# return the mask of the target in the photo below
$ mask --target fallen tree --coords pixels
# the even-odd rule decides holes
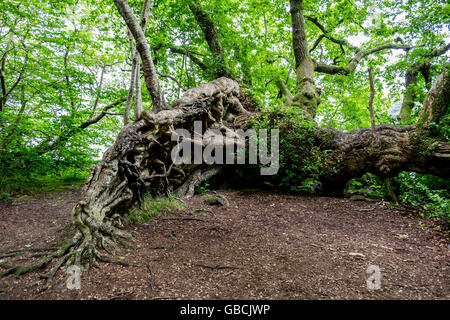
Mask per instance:
[[[72,212],[72,222],[76,232],[72,240],[35,265],[10,267],[3,275],[12,274],[18,275],[45,267],[53,259],[58,258],[47,279],[52,279],[56,271],[65,264],[85,265],[86,269],[94,265],[96,260],[128,264],[105,255],[100,250],[111,253],[116,241],[130,247],[134,235],[122,228],[121,219],[128,213],[130,208],[140,202],[145,191],[155,195],[165,195],[173,193],[183,196],[192,195],[196,187],[206,180],[218,174],[225,165],[191,164],[174,164],[171,158],[171,151],[178,142],[171,139],[176,129],[187,129],[194,137],[192,142],[200,144],[203,149],[217,140],[194,133],[193,121],[202,121],[205,130],[216,129],[224,133],[231,132],[237,128],[248,128],[248,120],[257,118],[259,114],[246,111],[239,100],[240,93],[238,83],[228,78],[221,78],[187,91],[183,97],[175,102],[173,108],[155,113],[144,111],[140,119],[124,127],[117,138],[115,144],[106,151],[102,159],[95,167],[88,178],[80,200]],[[316,128],[317,144],[321,150],[327,150],[326,169],[320,178],[326,192],[342,188],[348,180],[368,172],[384,177],[392,177],[402,171],[413,171],[449,177],[450,144],[434,136],[429,126],[432,121],[438,121],[436,113],[442,114],[449,104],[450,73],[446,72],[438,78],[425,101],[420,124],[407,126],[381,125],[376,127],[376,136],[374,140],[370,127],[350,132],[343,132],[330,128]],[[222,148],[236,145],[238,140],[231,137],[222,141]]]
[[[187,91],[168,109],[157,81],[155,68],[144,36],[126,1],[114,0],[135,38],[137,48],[143,61],[144,73],[157,112],[143,111],[140,117],[123,128],[115,141],[89,175],[80,200],[72,210],[72,224],[76,231],[72,239],[49,254],[36,264],[29,266],[12,266],[1,275],[14,274],[18,275],[45,267],[55,259],[53,266],[49,272],[47,286],[57,272],[63,265],[76,265],[88,268],[96,265],[96,260],[124,264],[128,262],[114,259],[111,255],[117,242],[128,247],[133,244],[133,235],[123,228],[122,220],[133,206],[139,205],[145,192],[155,195],[166,195],[174,193],[180,196],[191,196],[198,185],[220,173],[227,166],[222,164],[192,163],[173,163],[172,151],[177,144],[177,129],[183,129],[190,134],[191,142],[203,150],[214,144],[222,149],[233,148],[244,143],[234,132],[235,129],[249,129],[261,113],[249,111],[248,100],[237,81],[222,77]],[[371,127],[345,132],[330,128],[320,128],[314,121],[317,107],[320,103],[320,92],[314,82],[314,72],[328,72],[329,68],[324,65],[319,66],[310,58],[305,35],[302,1],[291,0],[293,38],[297,75],[297,94],[292,95],[281,80],[278,84],[286,99],[285,106],[303,110],[303,117],[292,121],[313,123],[311,133],[314,149],[322,155],[323,168],[315,178],[321,182],[325,193],[338,193],[349,180],[369,172],[384,178],[392,177],[403,171],[412,171],[449,177],[450,144],[433,128],[448,111],[450,100],[450,74],[447,69],[437,78],[423,103],[423,107],[417,123],[409,126],[400,126],[384,124],[376,126],[374,135]],[[206,135],[208,129],[214,129],[226,137],[218,140],[212,135]],[[275,127],[282,128],[285,124],[274,115]],[[197,132],[194,125],[195,120],[202,122],[202,131]],[[214,29],[209,22],[205,33]],[[362,59],[363,55],[354,61],[355,65]],[[284,161],[296,161],[295,157]],[[204,22],[206,18],[202,13],[201,17]],[[292,127],[286,125],[287,131]]]

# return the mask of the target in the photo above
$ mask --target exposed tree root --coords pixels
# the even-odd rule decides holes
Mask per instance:
[[[49,270],[48,275],[40,276],[47,280],[44,286],[40,291],[44,291],[49,288],[57,272],[65,266],[74,265],[80,267],[80,271],[86,272],[92,267],[98,267],[96,261],[119,264],[125,266],[137,266],[137,264],[123,260],[117,259],[101,253],[100,250],[104,250],[109,254],[113,254],[111,247],[117,248],[116,241],[130,247],[129,241],[133,239],[132,235],[127,232],[105,224],[96,224],[89,222],[90,229],[84,234],[78,231],[76,233],[69,242],[57,249],[53,246],[48,248],[34,248],[18,250],[22,252],[33,251],[48,251],[52,250],[51,254],[46,254],[44,258],[33,264],[28,265],[8,266],[7,270],[0,274],[0,278],[9,275],[14,275],[19,276],[31,272],[43,269],[53,262],[53,267]],[[17,251],[8,255],[8,257],[15,257]]]
[[[85,272],[96,265],[96,261],[119,264],[125,266],[137,266],[133,263],[113,258],[113,250],[117,248],[117,244],[131,248],[135,245],[133,233],[123,230],[121,219],[129,207],[142,201],[144,191],[149,191],[157,195],[167,195],[173,192],[180,196],[192,196],[196,187],[209,178],[220,172],[221,166],[209,167],[202,165],[184,165],[174,166],[171,157],[171,151],[176,142],[172,142],[171,138],[176,128],[182,128],[192,132],[195,119],[204,123],[204,129],[217,128],[223,131],[229,130],[223,121],[232,120],[249,114],[242,106],[237,98],[240,92],[239,87],[233,80],[222,78],[188,91],[182,98],[174,103],[174,108],[154,114],[144,111],[140,119],[124,127],[115,143],[105,154],[102,160],[91,173],[86,183],[81,201],[72,210],[72,224],[77,230],[70,242],[56,249],[34,264],[27,266],[17,266],[9,268],[0,275],[4,276],[12,274],[18,275],[42,269],[54,260],[53,266],[46,277],[47,280],[43,290],[49,287],[58,271],[66,266],[75,265]],[[15,256],[17,251],[4,254],[9,257]],[[226,143],[235,143],[234,139],[223,141],[224,147]],[[189,217],[183,219],[200,221],[201,219]]]
[[[40,252],[51,251],[55,249],[55,246],[48,246],[50,247],[34,248],[29,248],[13,250],[7,251],[0,253],[0,259],[3,258],[14,257],[20,255],[25,254],[29,252]]]
[[[209,265],[194,263],[190,263],[194,266],[208,269],[215,270],[233,269],[241,269],[240,267],[232,266],[226,266],[218,265],[212,266],[214,265]]]

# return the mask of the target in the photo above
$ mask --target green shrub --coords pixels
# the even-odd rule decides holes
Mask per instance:
[[[448,198],[450,187],[450,180],[441,178],[431,175],[425,175],[408,172],[403,172],[393,179],[393,186],[398,194],[399,200],[401,201],[421,208],[427,212],[429,216],[438,216],[448,218],[450,219],[450,201]]]
[[[65,169],[58,174],[53,173],[44,175],[30,174],[18,174],[3,177],[0,186],[0,201],[4,201],[8,198],[12,198],[22,195],[34,195],[43,192],[52,192],[61,191],[76,185],[80,185],[84,183],[88,174],[88,171],[82,171],[69,169]]]
[[[350,180],[347,184],[347,190],[353,192],[358,191],[364,194],[365,196],[375,198],[385,198],[389,196],[388,190],[387,190],[385,185],[384,180],[372,174],[368,173],[361,177]]]
[[[262,114],[251,123],[256,130],[263,129],[279,129],[279,148],[280,152],[279,167],[278,173],[274,176],[268,177],[264,184],[274,186],[280,190],[295,192],[307,192],[324,171],[326,159],[326,151],[321,150],[322,140],[326,138],[317,134],[317,128],[314,122],[304,119],[303,110],[296,107],[277,106],[264,109]]]
[[[391,179],[391,185],[399,200],[403,203],[414,206],[426,212],[429,217],[442,217],[450,219],[450,201],[448,198],[450,187],[450,180],[441,178],[432,175],[413,173],[415,172],[402,172],[396,177]],[[357,179],[352,179],[348,184],[348,189],[353,191],[356,190],[362,192],[368,196],[377,197],[390,198],[389,193],[386,187],[384,180],[372,174],[367,174],[362,177]]]

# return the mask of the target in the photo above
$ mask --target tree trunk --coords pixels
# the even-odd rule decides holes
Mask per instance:
[[[146,41],[145,35],[136,17],[130,7],[127,0],[113,0],[119,12],[123,18],[126,24],[133,36],[136,42],[136,47],[141,57],[145,80],[147,87],[152,99],[153,105],[153,112],[159,112],[157,111],[168,109],[168,106],[163,95],[157,76],[156,68],[155,68],[149,46]]]
[[[277,84],[286,98],[285,105],[290,105],[297,106],[305,110],[311,118],[314,118],[316,113],[317,108],[320,103],[320,92],[316,86],[314,80],[315,65],[309,53],[305,30],[305,24],[303,12],[303,0],[290,0],[292,25],[292,37],[294,54],[296,66],[297,90],[296,95],[292,96],[287,89],[284,83],[280,79]]]
[[[123,120],[124,124],[125,125],[129,124],[130,120],[130,112],[134,94],[136,83],[135,83],[137,79],[136,74],[138,72],[139,54],[136,50],[133,49],[133,45],[130,48],[133,55],[131,70],[130,83],[129,85],[128,94],[125,107]]]
[[[190,164],[176,164],[172,162],[171,152],[177,142],[171,139],[176,129],[184,129],[188,131],[194,143],[204,150],[208,145],[219,142],[204,135],[206,129],[216,129],[228,136],[220,142],[222,148],[237,144],[231,129],[248,127],[248,120],[258,115],[246,111],[239,101],[240,91],[237,82],[226,78],[221,78],[189,90],[179,99],[174,102],[172,109],[153,114],[147,111],[143,112],[141,118],[122,129],[114,145],[107,150],[102,160],[94,169],[88,178],[82,198],[73,210],[73,221],[82,233],[86,235],[87,230],[105,235],[118,233],[119,237],[126,235],[114,227],[115,219],[122,217],[130,207],[141,201],[144,192],[149,192],[155,195],[166,195],[174,192],[181,196],[191,195],[194,188],[204,180],[219,172],[224,165]],[[326,190],[334,190],[338,187],[343,187],[348,180],[370,172],[384,178],[392,177],[403,171],[412,171],[448,177],[450,172],[448,164],[450,153],[450,144],[433,137],[425,125],[396,126],[383,124],[375,127],[376,139],[372,136],[372,128],[365,128],[347,132],[342,132],[332,128],[316,128],[317,143],[322,150],[329,150],[325,161],[327,169],[320,178]],[[445,73],[439,77],[426,100],[425,105],[440,114],[448,107],[450,82],[449,75]],[[197,119],[203,123],[203,133],[194,132],[194,123]],[[196,140],[196,135],[204,139]]]
[[[135,97],[135,107],[134,111],[135,119],[136,119],[140,118],[143,111],[143,107],[142,94],[141,88],[140,67],[140,62],[139,60],[136,67],[137,71],[136,73],[135,88],[135,92],[136,90]]]
[[[413,64],[406,72],[405,77],[405,87],[406,91],[404,95],[401,108],[400,113],[398,117],[401,123],[405,124],[410,121],[411,114],[414,107],[415,102],[417,94],[416,93],[417,78],[419,73],[421,73],[424,79],[427,86],[429,85],[431,81],[430,76],[431,60],[436,57],[440,56],[446,53],[450,48],[450,43],[442,47],[433,49],[426,57],[425,55],[424,61]]]
[[[201,28],[205,36],[209,48],[211,52],[213,57],[212,74],[214,78],[227,77],[231,77],[231,73],[224,56],[223,49],[220,42],[216,28],[214,24],[211,20],[206,12],[204,12],[200,5],[192,3],[188,5],[194,16]]]

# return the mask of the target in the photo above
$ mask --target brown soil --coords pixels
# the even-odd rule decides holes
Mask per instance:
[[[448,243],[426,226],[430,221],[384,203],[324,197],[305,197],[254,191],[240,191],[220,190],[230,202],[229,207],[212,206],[205,204],[202,196],[198,195],[185,202],[190,207],[185,214],[167,219],[158,218],[144,224],[128,226],[138,232],[139,249],[118,249],[115,257],[138,263],[135,268],[101,263],[99,269],[92,269],[81,277],[81,290],[70,290],[63,286],[66,275],[64,271],[58,274],[52,287],[46,291],[39,292],[44,280],[40,278],[47,270],[18,277],[10,276],[0,280],[0,299],[269,299],[450,299],[450,252]],[[7,204],[0,202],[0,252],[13,248],[41,247],[59,240],[71,232],[59,230],[70,222],[70,212],[79,195],[77,190]],[[381,290],[368,290],[366,286],[366,270],[369,265],[378,265],[381,271]],[[180,219],[193,216],[189,213],[200,208],[212,210],[195,215],[198,220]]]

